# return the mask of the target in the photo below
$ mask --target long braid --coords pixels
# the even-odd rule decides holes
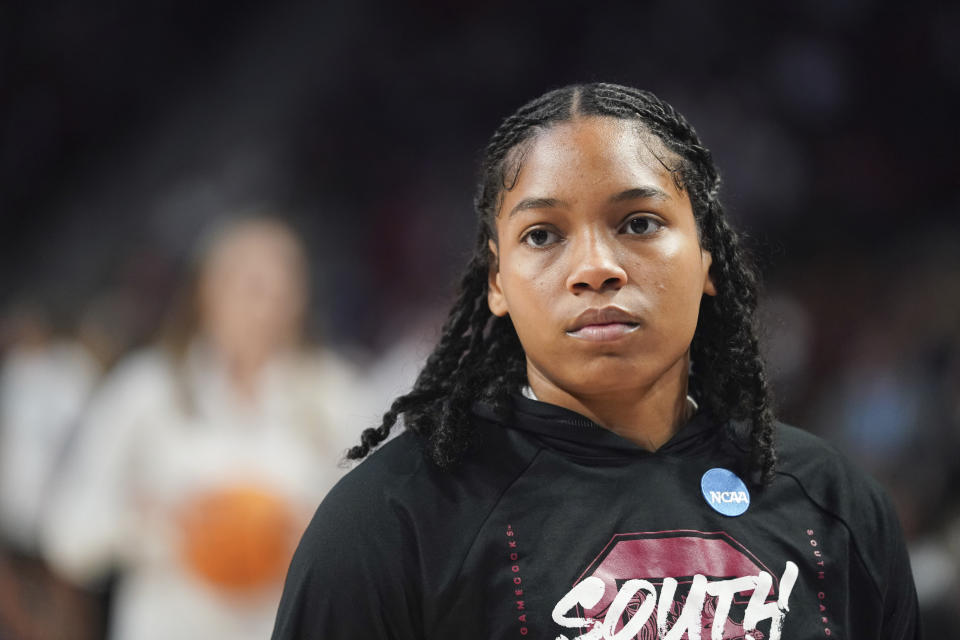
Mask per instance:
[[[711,238],[709,249],[714,257],[712,276],[718,296],[704,298],[701,304],[701,315],[691,348],[691,356],[695,373],[691,380],[695,383],[702,403],[720,420],[725,421],[731,418],[750,421],[751,466],[763,482],[771,480],[776,459],[773,443],[773,415],[767,383],[753,321],[756,304],[756,280],[734,232],[723,217],[721,205],[714,200],[703,220],[703,236]],[[698,368],[698,363],[710,365]]]
[[[411,392],[394,401],[379,427],[364,430],[360,444],[348,451],[348,459],[361,459],[386,438],[402,413],[407,427],[423,438],[431,459],[441,467],[451,466],[464,455],[476,438],[469,413],[472,403],[481,398],[503,414],[509,411],[511,394],[526,382],[525,356],[510,319],[493,316],[487,306],[487,282],[492,256],[487,243],[496,241],[495,220],[505,192],[513,188],[522,165],[526,143],[548,126],[580,116],[604,116],[637,121],[641,129],[657,137],[669,153],[657,158],[689,194],[702,245],[712,256],[711,276],[718,295],[704,297],[691,349],[694,372],[689,385],[703,407],[721,421],[741,420],[750,422],[750,466],[761,483],[771,480],[776,459],[773,443],[773,413],[753,322],[757,299],[755,276],[734,231],[727,224],[719,197],[721,182],[710,153],[687,120],[672,107],[649,92],[616,85],[598,83],[560,88],[535,99],[504,120],[485,149],[474,205],[478,218],[478,233],[473,255],[460,284],[458,298],[445,322],[439,342],[423,368]]]

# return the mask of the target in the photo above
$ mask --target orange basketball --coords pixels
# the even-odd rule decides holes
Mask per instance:
[[[292,511],[284,499],[259,488],[253,487],[235,487],[201,495],[190,501],[183,510],[180,520],[183,536],[182,557],[187,566],[197,575],[219,588],[234,589],[249,589],[279,582],[283,579],[295,546],[297,531]]]

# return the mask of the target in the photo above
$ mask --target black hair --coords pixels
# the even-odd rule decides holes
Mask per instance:
[[[690,199],[702,246],[712,254],[711,276],[717,295],[702,297],[698,324],[691,345],[690,394],[721,423],[738,421],[749,425],[749,472],[760,484],[772,479],[776,458],[773,443],[773,411],[754,325],[758,281],[735,231],[729,225],[718,197],[721,181],[711,155],[687,120],[668,104],[649,92],[612,84],[596,83],[556,88],[526,104],[502,122],[484,151],[474,204],[479,223],[475,247],[438,342],[409,393],[395,399],[379,427],[364,430],[360,444],[347,451],[347,459],[360,460],[387,437],[401,413],[407,428],[423,438],[428,456],[441,468],[455,464],[478,439],[470,415],[471,404],[482,399],[503,415],[509,415],[512,397],[526,382],[525,355],[509,316],[495,317],[487,306],[488,274],[493,257],[487,242],[496,239],[495,221],[505,192],[513,188],[519,173],[524,145],[549,126],[581,116],[602,116],[636,121],[641,131],[658,139],[667,152],[657,156]]]

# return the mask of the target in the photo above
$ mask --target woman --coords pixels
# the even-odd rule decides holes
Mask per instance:
[[[348,366],[331,353],[307,347],[300,336],[307,300],[306,264],[300,242],[286,225],[270,218],[243,218],[217,228],[200,248],[195,277],[181,312],[163,344],[132,356],[118,365],[94,398],[70,455],[46,525],[45,548],[52,565],[65,576],[88,585],[114,572],[120,576],[111,608],[110,637],[140,640],[182,638],[260,639],[269,635],[281,590],[284,572],[313,507],[340,475],[337,465],[358,402]]]
[[[408,432],[384,446],[331,490],[301,541],[288,576],[273,638],[705,638],[911,638],[917,635],[916,598],[904,545],[892,507],[881,490],[815,437],[774,422],[752,322],[756,300],[754,279],[718,199],[719,178],[708,151],[682,116],[648,92],[605,83],[551,90],[503,121],[487,148],[475,204],[480,221],[476,248],[440,341],[409,394],[396,400],[378,429],[369,429],[348,457],[365,458],[403,414]]]

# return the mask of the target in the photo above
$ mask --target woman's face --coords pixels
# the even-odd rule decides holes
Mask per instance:
[[[525,351],[530,382],[534,389],[548,385],[580,398],[649,387],[669,372],[686,377],[689,347],[695,331],[702,294],[716,295],[709,273],[711,255],[701,248],[690,201],[648,146],[661,157],[672,158],[656,137],[640,135],[637,122],[603,117],[583,117],[547,128],[525,147],[516,184],[504,197],[497,219],[497,243],[489,246],[496,255],[490,274],[488,300],[492,312],[500,317],[509,314]]]
[[[230,232],[214,246],[203,267],[200,283],[200,305],[202,326],[214,345],[230,360],[253,366],[261,364],[274,353],[294,341],[298,335],[306,300],[306,288],[300,249],[293,237],[285,230],[271,224],[254,222]]]

